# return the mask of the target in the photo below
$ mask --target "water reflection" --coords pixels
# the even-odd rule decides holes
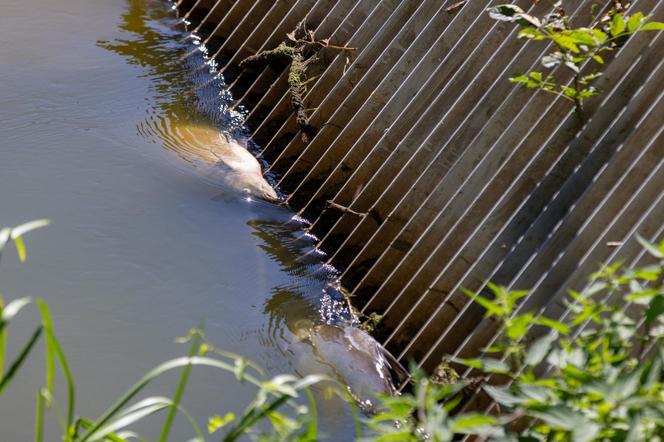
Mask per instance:
[[[223,80],[205,58],[204,48],[199,48],[197,40],[188,37],[183,26],[161,2],[146,0],[130,0],[128,9],[122,18],[121,28],[137,37],[97,42],[100,47],[125,57],[130,64],[137,64],[146,70],[154,96],[146,105],[146,118],[137,125],[137,132],[143,137],[159,144],[179,157],[179,164],[193,169],[198,165],[182,162],[191,160],[186,151],[187,141],[179,128],[188,125],[213,126],[238,139],[244,139],[243,115],[231,109],[232,99],[224,88]],[[262,363],[270,371],[284,371],[284,364],[275,360],[286,360],[291,370],[303,374],[323,372],[333,376],[338,374],[334,366],[317,356],[312,346],[303,340],[303,333],[320,324],[350,324],[351,317],[346,301],[339,290],[335,270],[324,264],[311,236],[307,234],[307,223],[295,218],[284,208],[256,201],[235,201],[230,203],[221,197],[225,206],[245,205],[251,208],[252,217],[247,222],[259,251],[277,264],[284,276],[270,288],[268,281],[261,309],[266,321],[254,330],[252,338],[263,348],[265,354],[280,356],[273,359],[266,357]],[[326,400],[319,389],[317,393],[324,426],[340,440],[340,428],[352,429],[350,409],[340,400]],[[261,268],[255,268],[255,278],[263,278]]]
[[[258,245],[269,256],[279,263],[282,270],[292,278],[291,282],[272,288],[272,295],[264,304],[264,312],[270,316],[274,328],[285,327],[293,333],[297,328],[296,324],[299,320],[304,319],[332,324],[349,323],[351,318],[345,298],[338,288],[335,273],[321,261],[315,250],[315,245],[312,239],[306,235],[306,226],[292,220],[286,223],[262,220],[253,220],[248,223],[253,229],[253,234],[261,240]]]
[[[236,138],[242,139],[244,135],[242,124],[244,114],[230,109],[232,99],[227,92],[222,78],[215,76],[211,69],[199,69],[206,64],[204,53],[198,50],[197,40],[190,38],[183,24],[163,2],[152,0],[129,0],[127,12],[122,15],[121,29],[138,37],[108,41],[97,41],[98,46],[123,56],[129,64],[140,65],[146,72],[143,76],[149,78],[153,97],[146,105],[146,119],[137,125],[137,130],[140,135],[162,145],[188,162],[192,159],[178,148],[187,144],[179,128],[189,126],[210,126],[219,128]]]
[[[122,18],[120,28],[138,37],[97,42],[100,47],[125,57],[129,63],[139,65],[146,70],[154,97],[147,105],[146,118],[136,126],[139,134],[173,152],[186,161],[192,160],[188,150],[181,147],[191,145],[181,128],[187,125],[214,126],[236,138],[246,138],[242,123],[244,115],[232,109],[232,98],[226,90],[224,82],[205,57],[205,49],[200,47],[198,40],[189,36],[183,25],[162,2],[147,0],[129,0],[129,6]],[[292,356],[298,328],[306,319],[310,324],[325,323],[329,324],[350,323],[351,317],[345,299],[338,289],[335,272],[323,263],[312,238],[307,235],[306,223],[284,215],[285,210],[252,201],[247,203],[255,205],[257,218],[247,221],[261,249],[279,265],[290,281],[273,287],[263,306],[263,312],[267,318],[266,330],[259,331],[259,341],[266,347]]]
[[[216,191],[189,171],[192,167],[170,151],[163,141],[174,121],[213,124],[223,128],[223,99],[218,90],[193,87],[210,71],[202,68],[190,75],[187,63],[204,63],[197,50],[181,64],[176,57],[195,48],[172,16],[166,1],[27,0],[7,3],[2,12],[0,54],[3,86],[0,90],[0,203],[0,225],[14,225],[36,218],[51,218],[52,226],[29,237],[27,266],[10,259],[3,260],[0,278],[2,292],[6,297],[43,296],[53,309],[54,322],[77,379],[79,411],[96,418],[116,397],[157,364],[187,351],[171,341],[204,319],[208,338],[226,350],[244,354],[274,374],[293,371],[298,364],[297,349],[290,347],[289,315],[314,315],[325,279],[312,266],[312,279],[299,278],[306,270],[296,270],[300,252],[292,243],[286,246],[296,256],[281,255],[295,271],[288,274],[276,257],[255,246],[266,241],[254,234],[262,229],[246,221],[261,220],[272,224],[273,244],[279,242],[279,224],[289,225],[292,215],[282,207],[256,202],[215,200]],[[188,386],[184,404],[202,424],[210,414],[241,410],[256,391],[219,374],[197,369]],[[43,382],[43,364],[33,358],[0,403],[0,441],[23,441],[32,438],[35,387]],[[336,437],[340,428],[353,427],[341,412],[325,416]],[[154,440],[160,428],[161,419],[143,422],[136,430]],[[171,394],[176,379],[168,378],[154,385],[154,394]],[[18,343],[31,330],[16,323],[10,334]],[[174,432],[173,440],[188,440],[191,435],[183,425]],[[313,300],[298,309],[298,297]]]

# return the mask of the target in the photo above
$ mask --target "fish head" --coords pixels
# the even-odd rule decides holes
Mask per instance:
[[[268,201],[273,202],[280,202],[280,198],[274,188],[261,176],[257,176],[250,179],[244,179],[242,191],[248,195]]]

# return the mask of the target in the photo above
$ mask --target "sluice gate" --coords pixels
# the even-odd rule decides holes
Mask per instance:
[[[603,93],[587,102],[583,122],[566,99],[512,85],[507,78],[535,67],[550,48],[541,42],[525,43],[517,39],[517,25],[493,20],[485,10],[499,1],[415,0],[179,0],[178,13],[201,38],[239,105],[247,109],[246,124],[290,206],[307,218],[331,264],[342,271],[341,282],[351,292],[353,303],[364,313],[384,316],[375,335],[402,361],[414,360],[429,371],[446,355],[472,357],[496,338],[497,326],[462,290],[484,291],[489,281],[512,288],[532,290],[520,307],[555,317],[567,315],[564,300],[567,288],[582,289],[598,264],[622,258],[629,265],[645,259],[635,234],[651,240],[661,238],[664,227],[664,34],[652,32],[638,33],[605,59],[604,74],[595,84]],[[294,110],[287,63],[240,69],[242,59],[278,47],[301,22],[324,43],[302,89],[306,127]],[[589,22],[593,2],[606,9],[610,1],[570,1],[566,12],[574,23]],[[628,8],[664,19],[664,0],[634,0]],[[513,3],[537,16],[548,13],[549,3],[520,0]]]

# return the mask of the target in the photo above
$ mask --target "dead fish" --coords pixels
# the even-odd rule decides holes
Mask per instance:
[[[179,124],[172,129],[170,136],[164,138],[164,142],[168,148],[174,151],[197,167],[197,171],[205,178],[240,193],[270,201],[280,201],[275,189],[265,179],[260,165],[254,156],[243,146],[216,128],[197,125]]]
[[[323,324],[313,325],[309,320],[300,320],[296,327],[295,333],[299,340],[311,346],[316,361],[323,366],[326,366],[339,381],[348,386],[349,390],[363,408],[368,409],[372,408],[376,393],[395,395],[399,387],[408,377],[408,373],[398,361],[368,333],[355,327]]]

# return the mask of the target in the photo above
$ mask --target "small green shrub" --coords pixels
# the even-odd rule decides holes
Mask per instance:
[[[544,68],[552,69],[560,66],[572,73],[572,82],[567,82],[560,79],[564,74],[558,73],[559,77],[536,70],[531,71],[511,77],[510,81],[526,88],[541,90],[561,97],[574,103],[578,115],[583,117],[583,104],[589,98],[600,94],[593,84],[601,75],[604,62],[603,54],[618,49],[630,36],[639,32],[664,30],[664,23],[653,21],[651,16],[646,16],[640,11],[628,16],[615,6],[601,19],[595,19],[589,27],[572,27],[560,0],[554,4],[552,12],[542,17],[536,17],[528,14],[518,6],[510,4],[501,4],[488,9],[490,16],[496,20],[515,23],[522,28],[518,34],[518,38],[527,41],[545,41],[553,44],[553,51],[541,58],[541,63]]]
[[[471,293],[467,294],[485,308],[487,317],[493,316],[499,319],[501,340],[484,350],[485,357],[454,361],[482,372],[482,377],[472,381],[497,404],[492,415],[460,413],[456,406],[466,399],[467,387],[471,381],[439,386],[418,375],[415,380],[414,392],[397,397],[384,397],[381,412],[370,419],[370,426],[380,435],[374,440],[451,441],[457,434],[472,433],[496,441],[558,441],[591,442],[661,441],[664,433],[664,240],[657,245],[640,240],[657,263],[650,266],[624,270],[619,263],[607,266],[591,276],[592,283],[581,293],[569,291],[569,318],[559,320],[517,311],[518,300],[527,294],[491,285],[492,299]],[[485,384],[494,375],[509,382],[499,385]],[[535,327],[539,329],[538,338],[531,342],[526,340]],[[625,311],[630,302],[631,316]]]
[[[480,372],[478,377],[460,380],[447,363],[429,379],[413,367],[412,390],[399,396],[382,396],[374,415],[365,417],[362,426],[358,425],[357,439],[371,441],[453,441],[465,434],[492,441],[521,442],[551,441],[594,442],[662,441],[664,429],[664,241],[655,244],[639,239],[655,264],[635,269],[623,268],[620,263],[605,266],[591,276],[591,284],[581,292],[569,291],[569,315],[562,319],[547,318],[536,313],[519,311],[519,302],[527,293],[490,285],[492,297],[466,293],[486,309],[486,317],[496,317],[501,325],[499,341],[486,348],[480,358],[452,360]],[[308,388],[326,379],[320,376],[279,375],[268,380],[262,370],[246,358],[220,350],[208,342],[198,328],[176,342],[189,344],[188,355],[162,363],[145,375],[95,420],[77,414],[75,406],[75,380],[53,328],[50,312],[43,301],[24,298],[0,305],[0,398],[43,336],[45,356],[44,385],[37,390],[35,421],[35,442],[43,441],[46,410],[55,409],[65,442],[105,441],[120,442],[142,438],[129,428],[144,418],[162,412],[166,414],[158,440],[167,441],[176,413],[182,413],[191,425],[195,441],[204,441],[208,435],[180,403],[194,366],[207,366],[233,375],[240,382],[248,382],[257,388],[256,398],[241,412],[209,417],[207,433],[227,442],[246,437],[262,441],[314,441],[324,438],[318,432],[317,406]],[[8,326],[31,304],[39,308],[40,324],[11,363],[4,364]],[[155,396],[138,399],[144,388],[160,375],[175,369],[181,372],[172,397]],[[24,233],[47,224],[45,220],[10,229],[0,229],[0,258],[7,243],[15,242],[20,260],[25,261]],[[474,394],[486,394],[498,405],[492,411],[463,409]],[[57,370],[62,374],[67,387],[66,409],[63,413],[53,395]],[[348,395],[332,390],[346,399],[357,417],[357,409]]]

